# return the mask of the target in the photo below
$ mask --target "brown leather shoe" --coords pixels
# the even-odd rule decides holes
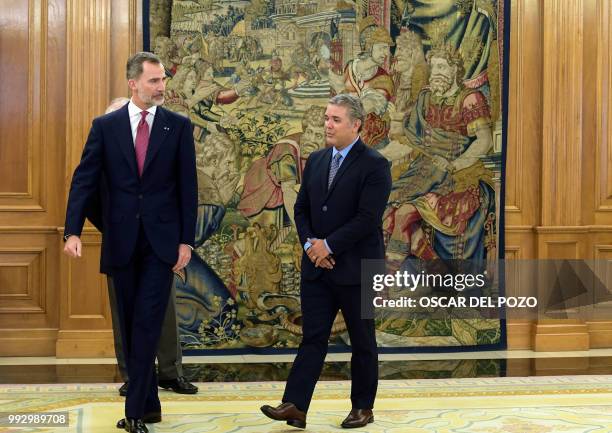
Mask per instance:
[[[374,418],[373,413],[371,409],[352,409],[341,425],[342,428],[358,428],[365,427],[369,423],[374,422]]]
[[[275,408],[266,404],[260,408],[264,415],[272,419],[282,421],[286,421],[287,424],[294,427],[304,429],[306,426],[306,413],[299,410],[293,403],[285,402]]]

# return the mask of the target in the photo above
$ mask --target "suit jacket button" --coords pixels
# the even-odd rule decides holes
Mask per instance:
[[[136,214],[136,219],[139,219],[140,218],[140,214]]]
[[[142,193],[141,195],[140,193],[138,196],[139,199],[142,199],[143,197]]]
[[[322,208],[323,213],[324,212],[327,212],[327,208],[328,209],[326,205],[325,204]]]

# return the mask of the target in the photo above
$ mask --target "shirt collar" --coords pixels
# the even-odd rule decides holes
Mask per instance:
[[[140,116],[140,114],[143,110],[139,108],[139,107],[135,105],[132,99],[131,98],[128,104],[128,110],[130,118],[134,117],[135,116]],[[154,116],[156,112],[157,106],[154,105],[146,110],[147,111]]]
[[[349,152],[355,144],[359,139],[361,137],[357,136],[357,138],[349,145],[343,149],[344,150],[338,151],[334,146],[332,149],[332,159],[339,152],[342,156],[341,160],[344,160]]]

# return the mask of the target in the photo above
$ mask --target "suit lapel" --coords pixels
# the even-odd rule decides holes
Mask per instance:
[[[327,200],[342,176],[349,168],[352,163],[358,158],[364,149],[364,145],[360,138],[355,144],[348,154],[346,158],[342,163],[335,176],[325,198]],[[328,167],[327,173],[329,173],[329,162]],[[327,184],[327,177],[325,181]]]
[[[125,106],[117,111],[119,125],[117,130],[115,132],[122,152],[133,172],[138,177],[137,165],[133,139],[127,103]]]
[[[143,176],[167,136],[172,131],[168,123],[167,118],[162,107],[158,107],[154,118],[153,127],[151,132],[143,169]]]
[[[321,169],[322,174],[320,177],[321,182],[321,186],[323,193],[327,193],[327,186],[330,166],[333,149],[332,147],[328,148],[322,158],[322,171]]]

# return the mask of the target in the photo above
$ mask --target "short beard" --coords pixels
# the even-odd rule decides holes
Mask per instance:
[[[154,98],[152,97],[149,102],[152,106],[161,106],[165,102],[165,98],[166,97],[162,96],[158,98]]]
[[[430,79],[430,87],[433,93],[437,95],[441,95],[445,93],[450,89],[452,85],[452,81],[450,81],[447,77],[441,76],[437,76]]]

